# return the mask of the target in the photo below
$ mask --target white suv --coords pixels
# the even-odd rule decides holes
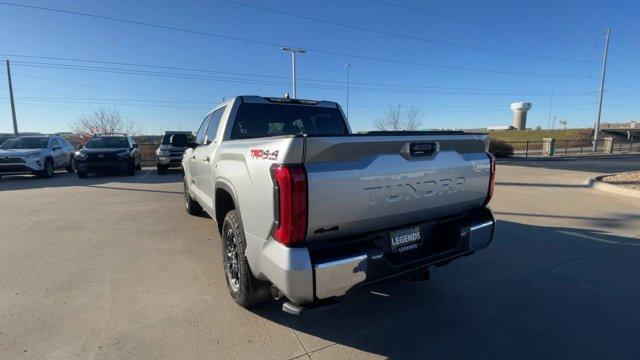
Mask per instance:
[[[0,175],[31,174],[47,178],[52,177],[56,168],[66,168],[68,172],[73,172],[73,158],[74,148],[69,142],[59,135],[34,135],[30,136],[20,136],[8,139],[0,147]]]

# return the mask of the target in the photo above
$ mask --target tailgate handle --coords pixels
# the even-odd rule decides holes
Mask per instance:
[[[435,153],[439,151],[439,142],[421,142],[419,143],[406,143],[401,150],[401,154],[407,159],[419,157],[425,157],[434,155]]]

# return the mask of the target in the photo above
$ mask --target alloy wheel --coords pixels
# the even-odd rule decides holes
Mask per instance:
[[[239,279],[238,248],[236,238],[233,229],[229,226],[224,233],[225,255],[225,272],[227,276],[229,284],[234,292],[237,292],[239,288]]]

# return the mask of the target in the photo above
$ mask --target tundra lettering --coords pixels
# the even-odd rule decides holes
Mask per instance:
[[[454,179],[441,179],[437,181],[428,181],[409,183],[405,183],[394,185],[389,185],[363,188],[363,190],[367,193],[369,201],[369,205],[374,205],[381,200],[388,202],[395,202],[404,199],[417,199],[429,197],[438,194],[452,193],[464,190],[463,186],[465,181],[465,177],[458,177]]]

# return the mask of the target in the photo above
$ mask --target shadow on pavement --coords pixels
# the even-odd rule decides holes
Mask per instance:
[[[165,175],[158,175],[155,168],[145,168],[136,172],[136,176],[129,176],[124,173],[103,173],[89,174],[88,178],[79,179],[76,173],[72,173],[57,171],[53,177],[48,179],[44,179],[29,175],[3,176],[0,180],[0,191],[19,190],[80,186],[99,187],[107,183],[130,184],[159,184],[181,182],[182,176],[179,170],[167,172]],[[139,190],[137,189],[120,187],[125,190]],[[114,188],[110,186],[107,188]]]
[[[588,172],[601,173],[614,173],[640,170],[640,155],[635,154],[633,155],[607,156],[584,158],[561,158],[545,160],[509,159],[498,160],[500,165],[508,165],[528,167]]]
[[[322,349],[328,352],[334,343],[391,358],[415,359],[440,358],[637,358],[640,353],[640,344],[635,336],[640,325],[640,284],[637,280],[640,276],[640,239],[610,235],[599,231],[573,228],[549,228],[504,221],[499,223],[496,238],[489,248],[472,256],[457,260],[445,267],[435,269],[429,282],[396,281],[359,289],[343,298],[338,307],[313,310],[296,317],[281,312],[281,301],[252,310],[259,315],[295,330],[307,353]]]

